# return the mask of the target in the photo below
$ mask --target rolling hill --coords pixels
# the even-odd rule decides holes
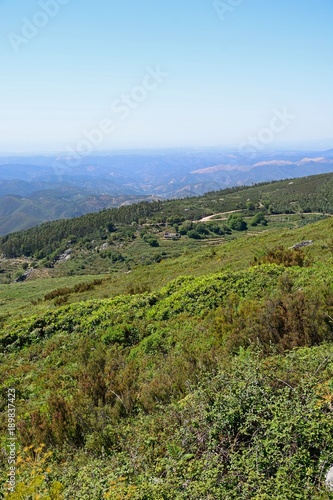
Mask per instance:
[[[265,183],[250,187],[228,188],[230,189],[209,193],[200,197],[194,197],[178,200],[143,202],[129,206],[92,213],[77,218],[46,223],[26,231],[5,236],[0,239],[0,251],[7,257],[17,257],[23,255],[30,256],[37,252],[44,256],[51,254],[59,249],[65,244],[67,240],[85,238],[91,240],[98,238],[108,239],[110,232],[107,228],[109,224],[124,225],[151,223],[170,224],[181,224],[187,220],[194,221],[210,215],[229,211],[234,209],[239,210],[262,211],[268,214],[298,213],[305,212],[333,213],[333,174],[323,174],[321,175],[270,183]]]
[[[332,188],[333,174],[323,175],[230,189],[187,199],[141,203],[50,223],[0,238],[0,341],[1,349],[0,382],[3,393],[16,403],[16,491],[8,500],[38,491],[42,498],[92,500],[109,498],[214,500],[219,498],[242,499],[332,499],[324,481],[332,458],[333,290]],[[8,465],[8,400],[2,398],[0,424],[2,453],[0,460],[5,482]],[[176,232],[181,236],[173,239],[165,236]],[[24,273],[26,280],[14,281]]]
[[[148,198],[172,199],[196,196],[229,187],[247,185],[276,180],[333,172],[333,156],[331,151],[269,151],[257,152],[254,158],[239,151],[214,149],[113,152],[83,158],[74,168],[63,156],[0,157],[0,211],[10,202],[6,196],[18,196],[16,204],[22,203],[13,213],[7,213],[6,220],[0,220],[0,235],[31,227],[45,221],[61,218],[69,218],[96,210],[120,205],[125,198],[130,201]],[[63,200],[61,209],[58,200]]]
[[[104,209],[139,202],[142,200],[150,200],[155,198],[146,196],[124,195],[110,196],[112,195],[101,195],[93,196],[89,191],[63,187],[57,190],[52,189],[37,191],[27,197],[23,197],[18,195],[7,195],[0,197],[0,235],[4,235],[10,233],[27,229],[38,225],[44,222],[67,218],[77,217],[86,213],[97,212]]]

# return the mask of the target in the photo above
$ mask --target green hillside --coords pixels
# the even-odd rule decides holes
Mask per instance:
[[[114,196],[108,195],[93,195],[88,191],[84,189],[73,188],[64,186],[66,187],[55,189],[45,189],[36,191],[26,197],[18,195],[7,194],[2,196],[0,191],[0,235],[16,232],[30,228],[42,223],[42,222],[74,217],[112,207],[117,207],[125,203],[132,203],[150,198],[147,196],[123,195],[115,194]],[[16,193],[16,183],[13,181],[12,192]]]
[[[322,213],[333,213],[333,174],[324,174],[316,176],[310,176],[305,178],[261,184],[250,187],[232,188],[207,194],[207,195],[179,200],[144,202],[115,209],[105,210],[76,218],[48,223],[19,233],[15,233],[0,238],[0,251],[9,257],[24,255],[48,255],[57,250],[69,240],[107,238],[110,231],[110,225],[125,225],[151,223],[178,224],[188,220],[197,220],[203,217],[233,210],[244,210],[252,206],[268,214],[321,212]]]
[[[7,489],[9,437],[8,389],[15,408],[16,492],[4,497],[10,499],[193,499],[330,499],[333,495],[325,487],[325,474],[332,464],[333,344],[333,220],[330,216],[332,174],[218,192],[198,198],[137,205],[53,223],[2,238],[0,272],[1,418],[1,467],[3,471],[3,492]],[[181,237],[167,238],[165,233],[178,233]],[[212,220],[197,221],[211,215],[217,215]]]

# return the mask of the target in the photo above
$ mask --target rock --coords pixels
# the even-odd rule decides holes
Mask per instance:
[[[329,491],[333,491],[333,465],[328,471],[326,475],[325,482],[325,484],[327,488]]]
[[[303,241],[294,245],[291,247],[289,248],[294,249],[300,248],[311,245],[313,244],[313,240],[306,240],[304,241]]]
[[[20,276],[16,279],[15,280],[16,283],[25,281],[33,271],[33,268],[29,268],[31,269],[28,269]]]
[[[63,262],[69,260],[71,256],[72,250],[73,249],[68,249],[56,259],[59,262]]]

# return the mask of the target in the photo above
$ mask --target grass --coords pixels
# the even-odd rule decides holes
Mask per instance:
[[[89,283],[98,278],[102,278],[103,282],[92,290],[81,293],[73,293],[68,296],[68,303],[83,301],[93,298],[102,299],[128,293],[132,294],[157,290],[178,276],[185,275],[199,276],[223,270],[235,270],[245,269],[254,261],[254,257],[275,246],[281,245],[289,247],[300,241],[310,239],[314,240],[314,244],[305,249],[306,255],[313,260],[319,259],[328,265],[332,264],[332,253],[330,249],[333,222],[331,218],[296,228],[299,223],[309,222],[316,217],[307,215],[305,219],[298,215],[291,215],[288,221],[282,222],[269,222],[268,226],[259,226],[251,228],[249,232],[234,233],[230,236],[195,241],[185,237],[178,241],[167,241],[159,238],[160,247],[152,248],[140,238],[131,243],[126,250],[127,257],[138,262],[129,269],[126,265],[116,263],[109,266],[108,272],[103,267],[102,274],[90,273],[73,276],[61,276],[69,262],[50,270],[51,276],[8,285],[0,285],[0,315],[4,320],[22,318],[56,308],[54,301],[43,302],[44,296],[54,290],[65,287],[72,287],[79,283]],[[158,263],[153,260],[156,254],[162,258]],[[91,259],[91,270],[93,270],[93,255]],[[76,266],[72,261],[71,266]]]
[[[71,287],[79,283],[90,282],[97,278],[103,278],[103,276],[82,276],[55,278],[48,278],[33,280],[21,283],[13,283],[9,285],[0,285],[0,314],[2,318],[21,318],[29,316],[33,313],[39,313],[53,307],[49,302],[44,302],[44,296],[57,288],[67,287]],[[80,294],[76,294],[78,300]]]
[[[268,226],[250,226],[252,217],[245,217],[249,228],[247,232],[234,232],[230,235],[209,237],[201,240],[195,240],[184,236],[179,240],[175,241],[163,239],[164,229],[153,226],[147,229],[158,241],[159,247],[152,247],[138,235],[134,240],[122,242],[109,246],[110,251],[121,253],[125,260],[115,262],[102,256],[101,252],[79,248],[74,251],[71,259],[48,269],[39,269],[36,273],[36,279],[29,279],[23,283],[0,284],[0,316],[2,323],[36,314],[58,307],[54,300],[44,301],[44,295],[60,288],[72,287],[80,283],[90,283],[97,278],[102,278],[102,283],[87,291],[66,296],[63,303],[73,303],[88,300],[92,298],[102,299],[123,294],[133,294],[157,290],[180,275],[188,275],[199,276],[223,270],[238,270],[246,268],[254,261],[254,257],[277,245],[289,247],[300,241],[308,239],[313,239],[315,244],[305,250],[311,260],[319,258],[331,264],[332,257],[330,236],[333,225],[333,220],[317,214],[290,214],[286,215],[267,215]],[[22,265],[30,259],[6,259],[1,262],[4,276],[12,271],[12,278],[23,271]]]
[[[268,216],[270,223],[224,237],[193,240],[183,236],[180,241],[163,241],[162,233],[156,234],[160,246],[154,249],[140,237],[118,249],[127,259],[113,264],[95,251],[74,254],[72,259],[47,271],[48,276],[26,282],[0,286],[0,304],[3,323],[20,319],[2,332],[6,352],[1,370],[2,379],[17,390],[20,446],[45,443],[54,451],[52,467],[67,489],[67,498],[90,498],[92,490],[96,496],[95,457],[101,457],[98,470],[105,486],[106,468],[110,468],[118,499],[127,497],[125,475],[145,493],[153,477],[164,477],[147,498],[161,498],[159,489],[166,482],[164,498],[177,498],[185,479],[195,488],[197,475],[202,472],[202,483],[208,492],[207,480],[220,487],[224,479],[227,489],[213,493],[214,498],[227,498],[233,473],[236,487],[240,477],[256,478],[258,455],[272,477],[264,481],[265,470],[252,490],[262,488],[262,498],[275,498],[277,485],[290,486],[287,480],[295,470],[304,470],[304,477],[311,477],[311,493],[302,497],[303,479],[280,498],[317,498],[313,492],[319,466],[332,455],[332,421],[328,410],[320,411],[317,394],[322,384],[332,380],[331,345],[293,351],[286,357],[270,357],[259,363],[257,356],[237,347],[237,357],[232,362],[223,350],[224,335],[233,335],[231,342],[237,342],[240,332],[247,340],[258,333],[272,304],[264,302],[267,294],[273,299],[279,296],[282,276],[289,275],[294,288],[282,297],[287,308],[290,328],[299,320],[297,304],[304,292],[311,307],[307,320],[311,328],[316,296],[331,291],[333,218],[314,222],[317,216],[292,215],[283,220]],[[309,238],[315,243],[303,249],[312,266],[287,268],[275,265],[251,267],[254,258],[279,245],[286,248]],[[43,296],[57,289],[92,282],[97,278],[102,280],[92,290],[66,295],[67,306],[61,308]],[[186,493],[188,498],[211,498],[199,487]],[[87,496],[80,491],[81,483],[77,470],[87,479]],[[6,414],[3,410],[0,425],[4,430],[1,443],[6,441]],[[321,314],[332,315],[330,303],[323,300]],[[145,291],[161,292],[107,300],[121,294],[138,294]],[[270,325],[280,317],[277,303]],[[75,276],[60,275],[77,269],[83,274]],[[224,467],[216,472],[212,456]],[[281,449],[289,469],[281,465]],[[75,430],[82,421],[83,437]],[[26,482],[35,476],[27,471]],[[311,452],[315,458],[304,462]],[[247,490],[241,498],[251,498]],[[278,472],[271,473],[272,463]],[[79,464],[79,453],[85,468]],[[207,462],[200,463],[204,453]],[[225,466],[225,455],[231,462]]]

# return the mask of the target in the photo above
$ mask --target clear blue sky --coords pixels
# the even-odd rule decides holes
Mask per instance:
[[[171,147],[176,146],[226,146],[238,144],[249,135],[256,134],[271,121],[274,109],[286,107],[296,117],[276,138],[277,142],[320,140],[333,137],[333,0],[244,0],[225,14],[224,20],[218,16],[212,0],[97,0],[59,0],[57,14],[40,16],[42,0],[0,0],[0,53],[1,63],[0,98],[0,151],[57,150],[76,145],[84,136],[84,132],[98,127],[102,119],[113,121],[113,133],[105,133],[98,147],[103,148]],[[135,101],[135,109],[111,111],[111,105],[143,82],[148,68],[158,67],[169,75],[157,84],[144,95],[137,89],[137,96],[144,96],[142,102]],[[22,18],[45,25],[37,28],[37,34],[28,41]],[[233,0],[225,0],[225,4],[238,3]]]

